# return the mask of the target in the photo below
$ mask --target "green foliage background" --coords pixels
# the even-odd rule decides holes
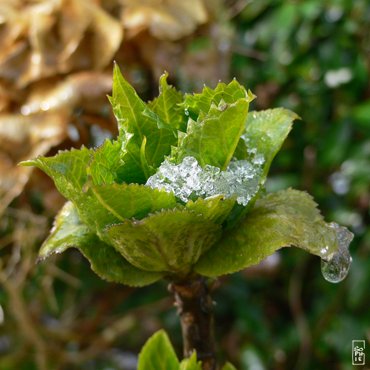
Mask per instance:
[[[349,277],[339,285],[328,284],[321,276],[319,259],[298,250],[284,250],[263,266],[221,279],[221,284],[214,294],[217,338],[220,359],[228,359],[242,370],[255,369],[351,369],[351,339],[367,339],[367,358],[370,359],[369,345],[370,333],[370,212],[370,58],[370,8],[367,0],[313,0],[303,1],[261,0],[248,3],[232,16],[228,16],[236,2],[226,2],[214,23],[231,35],[229,75],[234,76],[257,96],[254,108],[263,109],[281,106],[291,109],[301,117],[272,166],[267,188],[271,191],[291,186],[312,193],[327,221],[335,221],[349,227],[356,235],[351,247],[353,262]],[[137,290],[103,282],[94,275],[84,259],[73,251],[55,259],[53,264],[43,264],[33,267],[36,252],[48,228],[38,216],[43,211],[41,195],[33,192],[30,196],[35,217],[31,219],[14,218],[10,212],[1,219],[1,235],[6,235],[15,230],[28,230],[23,234],[17,231],[27,248],[24,258],[29,260],[29,279],[19,289],[15,276],[7,282],[7,288],[0,291],[0,303],[4,310],[5,319],[0,328],[0,369],[38,369],[37,357],[46,352],[57,369],[133,369],[137,352],[151,333],[164,326],[180,352],[180,327],[164,282]],[[187,41],[189,55],[204,53],[212,46],[212,37],[200,32]],[[181,64],[178,72],[170,74],[173,83],[183,90],[192,90],[200,85],[198,80],[181,79]],[[141,86],[156,86],[142,65]],[[33,326],[24,326],[26,332],[20,332],[16,322],[23,319],[31,321]],[[157,92],[143,87],[143,97],[153,97]],[[21,290],[24,303],[17,301],[16,288]],[[25,342],[25,338],[34,344],[34,348]]]
[[[296,125],[285,147],[273,164],[268,188],[277,189],[291,185],[310,191],[328,218],[346,224],[356,235],[352,245],[353,265],[348,277],[341,285],[330,285],[321,279],[317,259],[296,252],[290,253],[283,252],[281,270],[275,279],[264,278],[248,279],[247,288],[240,277],[232,277],[235,283],[225,295],[234,298],[234,308],[230,310],[235,316],[234,327],[245,342],[245,351],[241,353],[242,368],[248,369],[253,362],[261,364],[261,368],[290,368],[307,369],[316,368],[351,369],[351,339],[361,338],[369,340],[370,315],[369,310],[370,249],[369,206],[370,133],[369,34],[370,8],[366,1],[311,1],[302,2],[268,1],[254,2],[237,17],[236,26],[240,50],[258,50],[257,58],[246,58],[240,54],[233,55],[232,72],[245,81],[256,95],[265,98],[255,100],[261,106],[284,106],[296,111],[304,120]],[[335,86],[330,84],[331,71],[345,71],[349,74],[348,80]],[[219,299],[220,302],[231,302],[226,299]]]

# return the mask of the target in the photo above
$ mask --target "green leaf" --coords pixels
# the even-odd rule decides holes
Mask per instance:
[[[232,217],[227,220],[228,228],[232,228],[247,214],[257,198],[261,197],[261,189],[263,192],[265,182],[273,159],[280,149],[284,141],[291,130],[293,121],[299,118],[294,112],[283,108],[276,108],[257,112],[253,111],[248,114],[245,131],[240,140],[234,153],[235,158],[240,159],[246,159],[252,163],[256,163],[262,159],[263,162],[259,179],[259,186],[260,190],[249,203],[248,207],[243,208],[235,207],[235,211]]]
[[[102,207],[122,221],[132,218],[140,219],[151,213],[153,213],[162,209],[172,208],[176,206],[176,200],[174,194],[163,191],[164,190],[153,189],[147,186],[132,184],[109,184],[111,185],[91,186],[92,193],[94,194]]]
[[[120,177],[119,173],[123,165],[122,154],[122,143],[116,141],[106,140],[102,145],[95,150],[91,152],[92,159],[87,170],[87,172],[91,177],[93,185],[111,184],[115,182],[122,182],[126,179]]]
[[[83,222],[90,226],[94,232],[98,234],[104,241],[108,241],[106,236],[103,230],[109,225],[116,224],[130,218],[140,219],[151,213],[168,208],[172,208],[176,206],[176,201],[174,195],[161,190],[151,188],[143,185],[131,184],[114,184],[110,184],[97,186],[92,185],[88,186],[85,192],[81,193],[79,199],[75,204]]]
[[[231,159],[241,136],[244,130],[246,117],[247,117],[249,104],[246,99],[239,99],[236,103],[230,104],[221,102],[218,106],[213,104],[206,115],[200,115],[197,122],[190,120],[189,121],[186,135],[179,138],[179,144],[176,152],[176,162],[179,163],[187,156],[192,156],[196,158],[199,164],[203,167],[207,164],[218,167],[225,170]]]
[[[222,370],[236,370],[236,369],[231,363],[227,362],[222,368]]]
[[[296,246],[316,255],[320,256],[322,248],[327,248],[329,254],[337,250],[338,243],[335,231],[327,224],[323,220],[311,196],[304,192],[290,189],[270,194],[256,202],[255,206],[247,215],[238,228],[225,233],[222,239],[206,253],[202,256],[196,265],[194,270],[203,275],[213,277],[238,271],[251,265],[256,264],[282,247]]]
[[[142,149],[144,141],[147,139],[144,136],[141,143],[137,141],[133,134],[122,132],[121,133],[118,140],[122,142],[122,160],[124,164],[120,170],[120,177],[124,182],[129,183],[136,183],[141,184],[145,183],[149,175],[147,161],[143,159],[143,154]]]
[[[110,239],[110,243],[131,263],[139,268],[149,271],[166,271],[172,273],[185,274],[189,272],[192,267],[203,253],[208,249],[219,239],[221,231],[221,226],[207,220],[200,215],[185,209],[176,209],[172,210],[167,210],[151,215],[144,219],[139,221],[125,221],[117,225],[112,225],[105,230]]]
[[[111,182],[119,175],[121,162],[119,156],[120,143],[107,141],[95,151],[86,149],[66,151],[49,158],[40,157],[23,164],[37,166],[52,177],[59,191],[68,199],[73,201],[83,222],[101,237],[104,238],[102,231],[107,225],[118,223],[126,218],[141,218],[148,214],[164,208],[173,208],[176,204],[174,195],[166,192],[156,190],[142,185],[130,184],[116,184]],[[92,179],[89,184],[87,172]]]
[[[162,121],[166,123],[172,127],[177,130],[186,131],[186,127],[187,117],[184,112],[184,108],[179,105],[183,102],[183,94],[167,83],[168,73],[164,73],[160,78],[160,95],[148,104],[149,108],[160,117]]]
[[[70,200],[74,200],[78,199],[83,187],[87,180],[87,174],[86,170],[89,164],[92,155],[90,150],[84,147],[79,150],[73,149],[69,151],[63,151],[52,157],[39,157],[35,159],[22,162],[19,164],[26,166],[36,166],[52,178],[59,192],[65,197]]]
[[[138,370],[179,370],[179,362],[173,348],[167,335],[162,329],[153,335],[145,344],[142,349],[139,355],[138,364]]]
[[[113,92],[110,101],[112,105],[114,113],[117,119],[120,132],[120,138],[124,144],[125,153],[123,157],[124,162],[130,167],[133,172],[141,182],[149,176],[143,167],[141,150],[143,141],[146,140],[145,151],[145,158],[148,164],[154,168],[157,168],[163,160],[165,155],[169,154],[172,145],[176,144],[176,136],[174,131],[171,126],[162,121],[139,97],[134,89],[123,77],[117,65],[115,64],[113,80]]]
[[[171,155],[174,160],[179,163],[187,156],[192,156],[196,158],[201,166],[210,165],[216,166],[222,169],[226,168],[232,157],[244,128],[249,106],[254,97],[252,93],[248,91],[235,80],[227,85],[223,83],[219,83],[215,89],[205,87],[200,94],[186,95],[183,105],[190,118],[189,120],[186,134],[179,135],[179,141],[178,148],[173,149]]]
[[[196,353],[194,350],[190,358],[182,360],[180,364],[180,370],[202,370],[201,362],[199,361],[198,363]]]
[[[235,204],[236,200],[232,198],[226,198],[222,195],[218,195],[207,199],[199,198],[195,201],[187,201],[186,208],[198,214],[201,214],[204,218],[213,222],[217,224],[222,224],[228,216],[233,208]]]
[[[294,112],[284,108],[278,108],[255,112],[249,112],[245,127],[245,131],[238,145],[238,149],[235,154],[238,159],[248,159],[252,161],[254,160],[256,154],[262,154],[264,159],[263,170],[263,175],[261,179],[262,183],[264,183],[273,159],[280,149],[283,143],[291,130],[293,121],[299,118]]]
[[[54,225],[50,235],[43,244],[40,250],[39,257],[43,259],[53,254],[62,252],[69,248],[74,247],[80,250],[85,257],[89,260],[92,270],[103,279],[108,281],[115,282],[132,286],[142,286],[150,284],[162,278],[163,274],[143,271],[131,265],[117,252],[110,246],[99,239],[95,234],[91,233],[88,227],[81,222],[75,207],[71,202],[67,202],[58,214],[55,220]]]
[[[66,202],[55,218],[53,227],[49,236],[43,244],[39,252],[39,258],[43,259],[48,257],[52,254],[58,254],[73,246],[77,246],[81,244],[90,237],[91,232],[86,225],[82,224],[75,208],[72,202]]]
[[[191,118],[196,121],[201,112],[205,114],[209,112],[212,104],[218,106],[221,102],[224,104],[232,104],[242,99],[250,103],[255,97],[248,89],[248,91],[234,79],[229,84],[221,83],[218,84],[214,90],[206,86],[205,86],[201,93],[197,94],[186,94],[183,105]]]

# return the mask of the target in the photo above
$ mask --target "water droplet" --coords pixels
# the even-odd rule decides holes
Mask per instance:
[[[340,252],[335,253],[330,260],[327,261],[323,259],[321,261],[321,270],[324,277],[326,281],[333,283],[337,283],[343,280],[347,276],[351,262],[351,257],[347,249],[346,251]]]
[[[329,249],[329,247],[327,246],[323,247],[320,249],[320,254],[322,258],[325,258],[327,256]]]
[[[349,245],[353,238],[353,234],[346,228],[339,225],[335,223],[331,223],[330,226],[335,230],[338,243],[338,249],[335,253],[328,257],[322,258],[321,263],[321,270],[324,278],[329,282],[333,283],[337,283],[343,280],[347,276],[350,266],[352,259],[349,252]],[[327,246],[321,250],[322,256],[326,255],[328,251]]]

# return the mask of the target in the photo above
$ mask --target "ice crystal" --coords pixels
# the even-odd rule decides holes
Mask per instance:
[[[245,206],[259,190],[260,184],[260,180],[264,158],[262,154],[253,153],[254,157],[251,161],[245,160],[232,160],[226,170],[222,171],[217,167],[206,165],[203,169],[194,157],[185,157],[180,164],[174,164],[167,160],[163,162],[156,173],[148,179],[146,185],[172,192],[185,203],[190,199],[195,199],[199,197],[205,198],[217,195],[223,195],[227,197],[236,197],[237,202]]]

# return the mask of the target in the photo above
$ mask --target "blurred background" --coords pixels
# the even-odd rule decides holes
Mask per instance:
[[[240,370],[287,369],[351,369],[351,342],[355,339],[367,340],[367,362],[370,363],[370,96],[370,3],[366,0],[309,0],[303,1],[257,0],[0,0],[0,370],[78,370],[131,370],[136,368],[137,353],[150,334],[163,327],[168,331],[177,351],[181,354],[180,326],[165,281],[140,289],[105,283],[92,273],[86,260],[73,250],[36,265],[37,252],[52,224],[53,218],[64,202],[49,179],[39,171],[15,166],[19,161],[41,155],[52,155],[62,148],[99,145],[105,138],[116,135],[116,126],[106,95],[110,93],[113,61],[117,63],[143,99],[151,99],[158,94],[157,79],[166,69],[171,83],[184,91],[200,91],[204,83],[213,87],[219,80],[228,81],[234,76],[258,96],[251,109],[285,106],[301,116],[272,167],[267,189],[273,191],[291,186],[312,193],[327,221],[335,221],[347,226],[356,235],[351,247],[353,262],[348,278],[338,285],[327,283],[320,274],[320,259],[295,249],[285,249],[266,260],[261,265],[221,279],[219,288],[214,292],[219,361],[230,359]]]

